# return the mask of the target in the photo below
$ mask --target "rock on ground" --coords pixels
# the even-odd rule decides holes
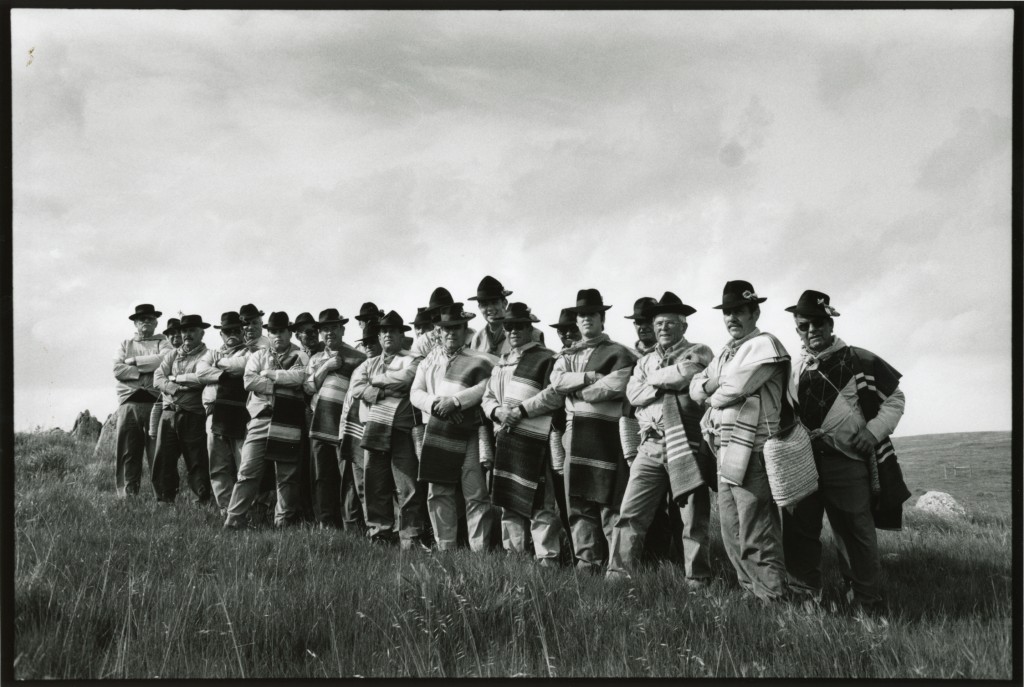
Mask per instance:
[[[79,440],[93,442],[97,440],[101,434],[102,426],[98,419],[92,416],[89,410],[84,410],[78,414],[71,432],[71,436]]]
[[[960,504],[948,493],[936,491],[928,491],[919,498],[915,505],[917,509],[950,519],[958,519],[966,517],[966,509]]]
[[[103,424],[94,451],[94,457],[101,458],[107,460],[114,460],[116,437],[116,413],[111,413]]]

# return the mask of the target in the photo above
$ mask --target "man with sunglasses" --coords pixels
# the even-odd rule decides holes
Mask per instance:
[[[466,300],[476,301],[481,314],[485,319],[485,326],[473,335],[470,345],[472,349],[486,352],[494,356],[504,355],[511,350],[511,345],[502,327],[502,322],[508,307],[507,296],[514,292],[505,289],[500,281],[487,274],[479,284],[475,296]],[[541,330],[532,328],[532,340],[543,346],[545,342]]]
[[[802,356],[790,375],[790,395],[798,400],[798,416],[811,435],[820,489],[782,513],[784,554],[791,589],[821,599],[821,532],[823,515],[827,513],[848,598],[855,607],[873,608],[880,600],[880,565],[875,527],[887,527],[872,513],[873,484],[878,482],[879,465],[895,465],[895,454],[889,438],[903,414],[906,400],[899,385],[900,373],[869,351],[850,346],[834,335],[834,318],[839,316],[826,293],[806,289],[795,305],[785,309],[794,314],[797,333],[802,343]]]
[[[689,386],[690,399],[708,406],[700,424],[704,437],[715,452],[718,463],[718,504],[723,544],[742,588],[764,602],[781,600],[786,592],[779,513],[772,499],[763,456],[763,446],[770,433],[778,431],[789,366],[789,355],[776,337],[757,328],[761,304],[768,299],[758,296],[750,282],[738,280],[725,283],[722,304],[713,307],[722,310],[724,323],[731,339],[717,354],[706,369],[694,375]]]

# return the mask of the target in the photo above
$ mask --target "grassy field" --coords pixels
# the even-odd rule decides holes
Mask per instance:
[[[214,513],[183,502],[162,508],[151,498],[123,501],[112,494],[113,466],[93,459],[91,448],[60,435],[18,434],[15,440],[15,678],[59,678],[427,676],[587,676],[1012,678],[1012,609],[1009,433],[914,436],[895,442],[914,498],[907,505],[904,532],[879,532],[887,608],[877,616],[852,616],[838,597],[834,553],[826,546],[826,599],[823,606],[764,605],[746,600],[736,586],[715,531],[712,554],[717,578],[708,593],[688,593],[678,567],[660,564],[619,587],[569,570],[539,569],[527,559],[461,551],[428,555],[375,547],[353,535],[305,528],[227,533]],[[931,488],[949,492],[968,508],[968,519],[951,523],[913,511],[916,496]],[[942,464],[974,465],[970,478],[945,479]]]

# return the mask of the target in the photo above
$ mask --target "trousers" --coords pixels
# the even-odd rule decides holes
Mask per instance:
[[[389,538],[397,531],[401,539],[413,539],[424,534],[427,508],[427,484],[417,480],[418,464],[410,430],[395,428],[392,432],[390,452],[366,450],[364,466],[364,486],[366,521],[370,536]],[[398,512],[398,524],[395,520],[396,504]]]
[[[118,407],[115,424],[115,486],[118,496],[137,495],[140,488],[143,456],[150,464],[155,453],[155,444],[151,446],[147,434],[149,420],[152,409],[156,404],[127,401]]]
[[[479,442],[470,439],[462,466],[459,484],[428,483],[427,509],[439,550],[454,550],[457,545],[458,523],[457,492],[460,486],[465,502],[466,520],[470,550],[477,552],[487,550],[492,523],[491,507],[484,474],[479,461]]]
[[[178,458],[184,457],[187,473],[187,481],[196,501],[206,504],[211,496],[211,488],[204,416],[183,410],[164,408],[157,437],[157,450],[153,465],[153,484],[158,501],[174,502],[179,489]]]
[[[276,527],[294,524],[297,520],[299,503],[298,462],[266,461],[266,446],[271,421],[269,417],[258,417],[250,420],[247,429],[247,435],[241,449],[241,460],[236,481],[227,510],[225,525],[229,527],[246,525],[248,519],[247,515],[261,493],[261,480],[270,462],[275,473],[277,498],[274,519]]]

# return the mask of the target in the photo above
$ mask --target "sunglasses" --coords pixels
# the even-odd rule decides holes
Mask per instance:
[[[796,324],[797,329],[802,332],[807,332],[813,324],[816,330],[822,328],[825,324],[825,320],[823,319],[810,320],[812,321],[801,322]]]
[[[525,330],[529,326],[525,323],[504,323],[503,326],[504,331],[508,332]]]
[[[242,327],[224,327],[220,330],[223,335],[239,335],[242,331]]]

